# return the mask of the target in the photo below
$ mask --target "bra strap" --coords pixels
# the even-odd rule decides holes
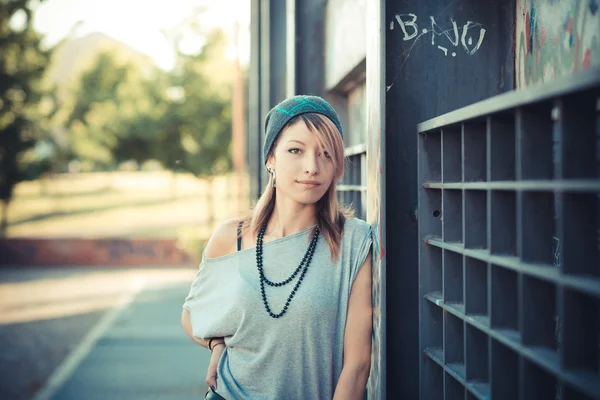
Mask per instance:
[[[237,233],[238,238],[237,239],[237,251],[239,251],[241,250],[242,240],[241,233],[242,231],[243,221],[240,221],[240,222],[238,226]]]

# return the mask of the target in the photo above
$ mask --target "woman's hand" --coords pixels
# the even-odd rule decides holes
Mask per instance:
[[[213,386],[216,391],[217,387],[217,367],[222,354],[226,347],[224,342],[220,342],[212,345],[213,350],[211,356],[206,378],[206,382],[209,387]]]

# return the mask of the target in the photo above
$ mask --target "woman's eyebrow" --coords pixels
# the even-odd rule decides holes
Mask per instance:
[[[296,142],[301,144],[304,145],[306,144],[298,140],[292,139],[293,140],[289,140],[288,143],[292,142]]]

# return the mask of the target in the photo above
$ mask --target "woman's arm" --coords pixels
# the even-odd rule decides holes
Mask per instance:
[[[236,251],[237,237],[237,227],[240,219],[232,219],[224,222],[219,225],[212,234],[204,252],[206,256],[211,258],[223,256]],[[181,317],[181,321],[183,328],[189,337],[197,343],[204,347],[208,348],[208,341],[198,339],[193,336],[189,310],[184,308]],[[223,339],[218,337],[219,341],[223,341]]]
[[[370,251],[363,265],[358,273],[352,286],[349,302],[344,338],[343,367],[334,395],[334,400],[362,399],[366,386],[370,370],[371,354],[372,314],[371,260],[372,256]]]
[[[206,348],[208,348],[208,341],[202,340],[197,338],[193,336],[191,323],[189,310],[184,308],[182,312],[181,319],[182,326],[184,330],[191,339],[202,346]]]
[[[217,366],[225,347],[224,338],[213,338],[211,357],[207,371],[206,382],[209,387],[212,386],[216,391],[217,387]],[[208,348],[208,341],[198,339],[193,336],[191,327],[189,310],[183,308],[182,317],[182,326],[190,338],[202,346]]]

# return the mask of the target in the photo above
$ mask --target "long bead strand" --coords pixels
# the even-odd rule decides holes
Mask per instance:
[[[280,318],[286,313],[290,304],[305,276],[309,265],[314,254],[319,234],[319,230],[317,227],[306,252],[301,262],[290,277],[280,282],[273,282],[266,278],[263,267],[263,239],[266,228],[266,223],[260,230],[257,236],[256,254],[257,266],[259,273],[262,299],[267,313],[273,318]],[[300,271],[302,271],[281,312],[277,313],[273,313],[268,303],[265,290],[265,283],[270,286],[278,287],[283,286],[291,282]]]

